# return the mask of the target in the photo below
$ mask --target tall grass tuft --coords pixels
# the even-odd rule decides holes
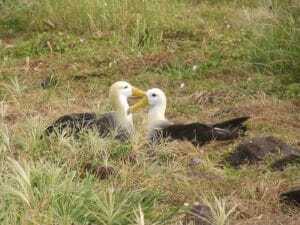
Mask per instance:
[[[5,84],[3,84],[3,86],[12,97],[17,98],[15,97],[20,97],[26,89],[26,86],[19,81],[18,77],[14,77],[9,79],[9,83]]]
[[[29,170],[24,168],[16,161],[10,158],[7,159],[10,163],[10,168],[12,172],[11,179],[13,181],[13,185],[10,189],[10,193],[26,205],[27,205],[27,207],[31,208],[34,203],[33,202],[33,192],[30,178],[30,174]]]
[[[208,218],[201,218],[208,222],[212,225],[229,225],[231,216],[234,214],[237,206],[236,205],[232,207],[228,207],[227,202],[229,201],[226,199],[220,198],[215,195],[216,194],[211,194],[211,196],[203,196],[202,198],[202,202],[209,207],[211,214],[212,215]]]
[[[136,224],[134,223],[141,224],[145,221],[149,221],[150,224],[162,224],[167,222],[167,215],[173,215],[172,210],[168,210],[164,212],[161,211],[160,213],[156,211],[156,201],[159,197],[155,192],[148,190],[128,190],[111,186],[105,190],[100,191],[93,199],[89,206],[90,215],[92,220],[97,224],[117,225],[119,224],[123,225]],[[139,207],[139,213],[135,212]]]
[[[1,140],[0,148],[0,152],[3,153],[7,153],[7,152],[12,150],[11,136],[10,135],[9,130],[7,126],[8,125],[2,125],[0,129],[0,142]]]
[[[78,182],[75,178],[75,172],[67,171],[52,164],[40,162],[41,163],[22,163],[24,166],[12,159],[8,159],[9,169],[6,173],[5,179],[1,179],[1,187],[0,202],[5,202],[5,205],[0,205],[1,224],[30,224],[34,223],[47,224],[69,224],[73,223],[78,224],[87,224],[86,218],[87,212],[84,208],[92,192],[92,187],[89,177],[82,182]]]

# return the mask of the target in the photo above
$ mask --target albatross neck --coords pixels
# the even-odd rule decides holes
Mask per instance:
[[[128,125],[128,124],[132,126],[133,125],[132,114],[127,112],[129,111],[129,105],[126,96],[118,96],[118,99],[116,99],[115,104],[115,108],[117,116],[118,119],[120,124]]]
[[[158,106],[154,106],[154,107],[150,109],[148,113],[148,117],[149,125],[151,126],[155,125],[160,122],[162,121],[166,121],[167,119],[165,117],[165,107]]]

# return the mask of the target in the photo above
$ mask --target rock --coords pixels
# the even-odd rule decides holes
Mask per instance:
[[[183,220],[183,225],[187,225],[191,224],[196,225],[210,225],[209,221],[212,215],[211,216],[211,211],[209,207],[208,206],[201,203],[195,202],[189,213],[186,214]]]
[[[234,152],[227,157],[223,160],[228,163],[232,166],[237,167],[244,164],[254,164],[265,159],[266,156],[270,154],[278,154],[282,156],[281,158],[274,163],[273,168],[284,168],[284,166],[288,164],[288,161],[292,161],[299,157],[300,157],[300,150],[295,147],[291,146],[276,138],[271,136],[266,137],[258,137],[245,141],[238,145]]]
[[[92,174],[96,177],[102,180],[104,179],[108,179],[111,176],[116,174],[116,172],[114,168],[110,166],[94,165],[90,164],[92,163],[88,163],[84,166],[84,170],[89,173]]]
[[[300,207],[300,186],[296,187],[294,187],[289,190],[285,192],[282,192],[279,197],[281,202],[286,204]]]

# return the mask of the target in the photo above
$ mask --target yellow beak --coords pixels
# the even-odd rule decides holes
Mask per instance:
[[[146,93],[140,89],[139,89],[135,87],[133,87],[132,90],[132,96],[135,97],[142,97],[146,96]]]
[[[138,111],[139,109],[144,108],[149,105],[147,96],[143,95],[145,96],[139,101],[135,104],[129,108],[129,111],[133,113]]]

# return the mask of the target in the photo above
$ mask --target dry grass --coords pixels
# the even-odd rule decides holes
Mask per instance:
[[[0,223],[6,225],[49,224],[112,224],[182,224],[185,203],[207,200],[214,213],[212,224],[261,225],[278,224],[295,225],[299,223],[299,210],[287,208],[278,203],[278,193],[299,182],[299,168],[293,165],[282,172],[271,172],[266,164],[238,169],[220,167],[219,163],[242,139],[226,142],[214,142],[199,148],[185,142],[164,143],[151,150],[147,145],[143,126],[146,122],[144,112],[135,115],[136,134],[131,144],[125,145],[109,139],[100,139],[93,132],[78,139],[60,137],[47,140],[38,138],[47,124],[65,113],[91,111],[101,113],[109,110],[108,87],[113,81],[124,79],[141,88],[160,87],[166,91],[168,98],[167,116],[174,121],[194,121],[213,122],[243,115],[250,115],[248,138],[259,135],[273,135],[291,144],[299,144],[300,135],[298,62],[299,3],[295,1],[199,1],[195,0],[183,1],[156,0],[146,1],[63,0],[51,1],[16,0],[12,2],[0,0],[0,56],[0,185]],[[113,168],[107,179],[99,180],[103,168]],[[49,78],[56,81],[45,88],[40,84]]]

